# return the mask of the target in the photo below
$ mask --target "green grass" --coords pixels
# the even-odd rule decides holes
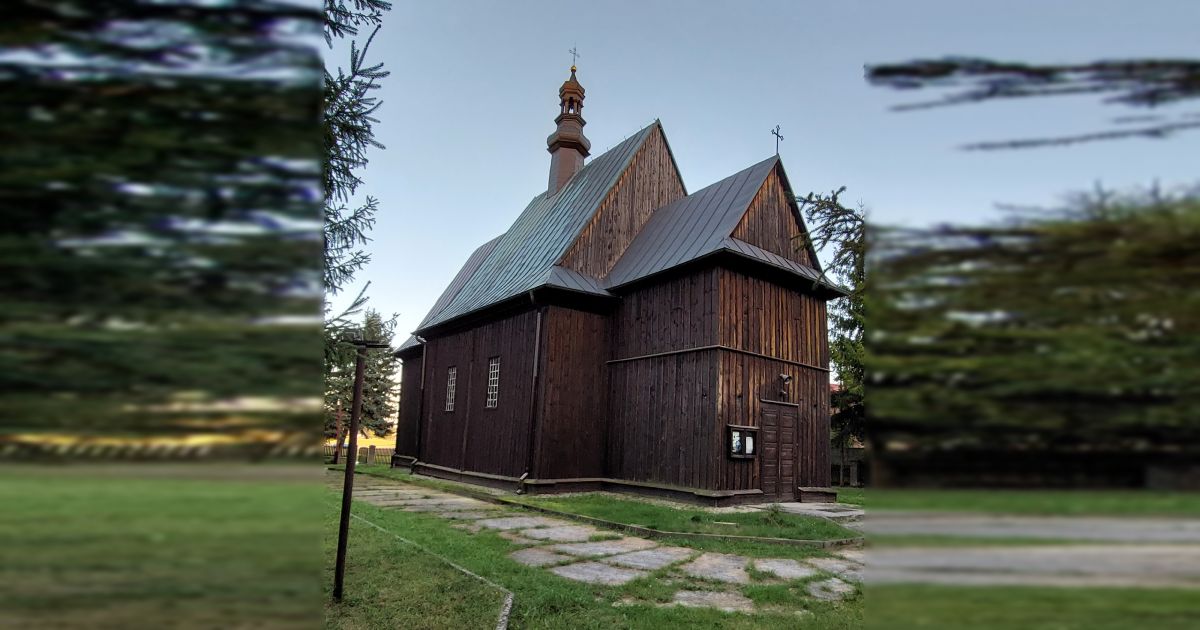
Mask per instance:
[[[355,520],[351,524],[343,600],[337,605],[330,600],[334,569],[332,561],[326,564],[325,575],[326,627],[346,630],[380,628],[487,628],[495,625],[503,603],[504,593],[453,568],[435,556],[421,552],[388,534]],[[331,499],[325,522],[324,557],[335,558],[339,507]]]
[[[824,551],[813,547],[741,540],[721,539],[715,540],[668,536],[660,536],[655,539],[662,544],[687,547],[700,551],[713,551],[725,553],[734,553],[756,558],[787,558],[800,560],[819,555],[826,555]],[[355,469],[366,475],[389,478],[420,486],[451,492],[461,492],[465,487],[461,484],[411,474],[401,469],[394,469],[384,466],[360,466]],[[521,503],[514,503],[511,509],[521,509]],[[659,510],[666,511],[674,508],[657,506]],[[812,519],[823,524],[828,524],[822,519]],[[852,532],[848,532],[849,536],[857,536]],[[838,531],[844,529],[834,525]]]
[[[601,494],[589,493],[563,497],[547,496],[520,497],[520,502],[555,510],[597,518],[624,524],[637,525],[654,530],[669,532],[719,534],[807,540],[824,540],[854,538],[857,534],[824,519],[794,515],[776,511],[730,512],[719,513],[684,507],[671,507],[659,504]]]
[[[387,465],[361,465],[356,465],[356,473],[398,480],[415,485],[448,492],[462,492],[465,487],[478,492],[486,492],[486,489],[420,475],[414,475],[405,469],[393,468]],[[344,470],[344,465],[337,465],[327,467],[339,471]]]
[[[807,628],[827,630],[856,629],[862,626],[861,598],[837,604],[800,602],[799,598],[783,599],[777,612],[751,615],[710,610],[655,606],[653,602],[667,601],[676,590],[699,586],[697,582],[684,580],[672,585],[663,584],[656,574],[619,586],[589,585],[558,577],[543,569],[523,566],[507,557],[517,547],[488,530],[475,535],[450,527],[449,522],[427,513],[414,513],[376,507],[356,501],[356,513],[513,591],[516,597],[510,627],[519,628],[575,629],[642,628],[648,629],[677,628]],[[405,594],[409,600],[425,598],[436,600],[446,595],[441,589],[431,587]],[[406,560],[400,557],[420,553],[410,549],[398,547],[391,552],[394,561],[378,570],[389,571]],[[471,627],[430,618],[422,628],[448,628]],[[352,560],[372,553],[353,546],[349,551]],[[612,605],[629,598],[646,601],[633,605]],[[813,613],[800,619],[795,612],[805,606]],[[369,578],[361,575],[357,579],[373,579],[383,586],[390,580],[384,577]],[[351,528],[366,528],[365,524],[355,521]],[[389,599],[389,606],[404,605]],[[333,501],[336,495],[330,492],[328,501]],[[415,587],[421,588],[424,582],[416,581]]]
[[[1158,630],[1188,630],[1200,628],[1200,608],[1195,590],[1171,589],[1071,588],[912,586],[869,586],[866,590],[866,628],[884,630],[934,630],[968,628],[975,630],[1127,630],[1144,628]]]
[[[1,625],[8,627],[102,628],[141,627],[207,628],[222,627],[290,628],[321,618],[320,550],[322,488],[312,466],[293,481],[294,473],[283,467],[217,464],[133,464],[98,466],[67,466],[11,465],[0,468],[0,593]]]
[[[1181,492],[1126,490],[916,490],[871,489],[870,494],[870,509],[893,510],[942,511],[1038,515],[1082,516],[1087,515],[1138,516],[1200,516],[1200,492]]]
[[[865,488],[836,487],[838,503],[842,503],[863,506],[865,497]]]

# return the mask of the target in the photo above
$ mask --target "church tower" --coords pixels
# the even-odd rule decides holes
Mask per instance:
[[[586,123],[581,115],[585,91],[576,78],[576,67],[572,64],[570,78],[562,84],[559,91],[560,103],[560,113],[556,118],[557,130],[547,138],[548,149],[552,157],[548,187],[548,193],[552,195],[562,188],[573,175],[583,167],[585,158],[589,155],[590,141],[583,135],[583,128]]]

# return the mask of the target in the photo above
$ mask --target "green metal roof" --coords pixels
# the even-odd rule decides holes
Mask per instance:
[[[602,291],[597,283],[576,273],[566,274],[554,267],[578,237],[638,150],[660,124],[656,121],[585,165],[565,186],[553,195],[543,193],[536,195],[507,232],[498,238],[473,272],[463,269],[456,278],[466,276],[462,284],[448,300],[444,295],[417,328],[417,332],[488,307],[547,284],[559,284],[569,277],[571,284],[592,285]]]

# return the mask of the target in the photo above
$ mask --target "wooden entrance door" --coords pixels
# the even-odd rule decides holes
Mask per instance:
[[[760,475],[762,492],[771,499],[789,501],[794,500],[796,495],[796,457],[797,453],[796,440],[798,420],[797,406],[775,404],[763,401],[759,437],[761,453],[760,458],[761,466]]]

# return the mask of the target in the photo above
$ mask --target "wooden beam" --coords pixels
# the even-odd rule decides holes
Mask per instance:
[[[716,344],[677,350],[609,360],[605,364],[611,364],[651,359],[667,356],[712,350],[722,350],[771,360],[825,372],[831,372],[831,368],[825,368],[809,364],[739,349],[724,345]]]

